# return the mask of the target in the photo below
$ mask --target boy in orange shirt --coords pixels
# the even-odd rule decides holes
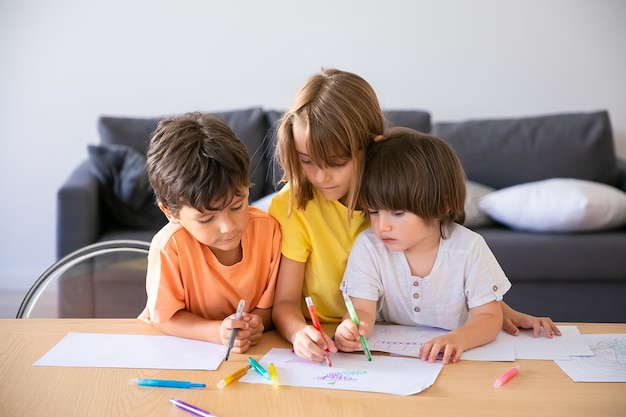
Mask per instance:
[[[248,206],[249,186],[249,157],[245,147],[226,123],[216,116],[197,113],[191,113],[162,120],[151,138],[147,155],[147,173],[159,207],[170,221],[152,239],[148,259],[146,286],[148,298],[146,307],[139,317],[171,335],[227,345],[232,329],[238,329],[232,351],[242,353],[260,341],[263,331],[272,327],[271,312],[280,257],[282,236],[278,222],[264,211]],[[234,314],[240,299],[246,300],[245,309],[241,320],[235,320]]]

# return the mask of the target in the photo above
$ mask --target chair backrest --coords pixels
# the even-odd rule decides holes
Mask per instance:
[[[54,263],[39,277],[26,294],[15,318],[133,318],[138,316],[145,306],[146,300],[145,279],[147,267],[147,256],[150,244],[144,241],[134,240],[111,240],[92,244],[73,252]]]

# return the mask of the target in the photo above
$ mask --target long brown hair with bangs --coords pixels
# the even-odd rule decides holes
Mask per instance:
[[[335,69],[327,69],[310,77],[298,93],[292,106],[282,117],[277,135],[276,158],[284,173],[281,182],[289,183],[289,216],[294,206],[302,210],[313,197],[313,186],[308,180],[302,168],[295,146],[293,135],[293,126],[295,122],[307,132],[307,151],[313,162],[320,167],[335,167],[338,159],[351,159],[353,163],[353,179],[346,200],[349,220],[357,207],[359,191],[366,153],[376,136],[384,134],[385,119],[376,95],[372,87],[361,77],[352,73]]]

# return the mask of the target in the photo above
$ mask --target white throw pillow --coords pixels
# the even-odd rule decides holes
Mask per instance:
[[[487,226],[493,224],[492,220],[484,211],[480,209],[479,204],[480,199],[487,194],[494,191],[494,189],[485,185],[470,181],[467,181],[466,186],[467,195],[464,208],[466,216],[464,226],[471,228],[475,228]]]
[[[497,221],[515,229],[542,232],[572,232],[600,230],[614,228],[626,224],[626,193],[609,185],[588,181],[564,178],[556,178],[535,182],[522,184],[495,191],[482,197],[479,203],[480,208]]]

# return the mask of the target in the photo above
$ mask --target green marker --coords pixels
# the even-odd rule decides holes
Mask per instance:
[[[353,305],[349,296],[344,293],[343,295],[346,306],[351,319],[355,323],[358,329],[360,323],[357,315]],[[365,354],[368,361],[372,360],[371,354],[367,345],[366,338],[362,335],[360,335],[360,343],[363,349]]]

